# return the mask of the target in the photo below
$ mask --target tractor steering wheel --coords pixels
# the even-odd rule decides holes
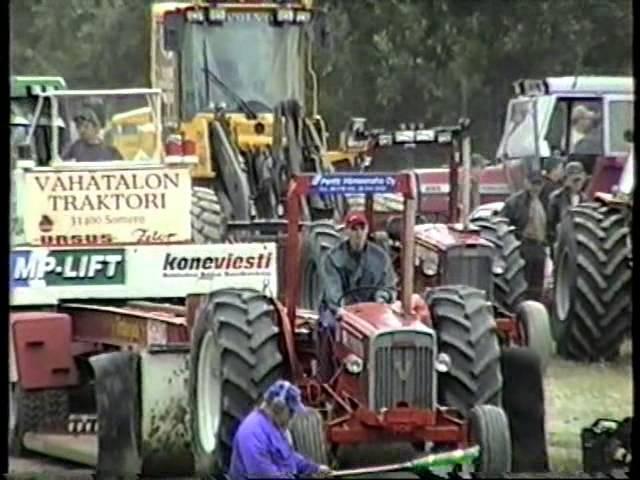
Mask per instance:
[[[392,299],[395,293],[396,293],[396,289],[392,287],[368,286],[360,286],[349,290],[343,293],[343,294],[339,299],[337,303],[342,307],[344,305],[343,301],[347,296],[360,291],[372,291],[376,292],[380,291],[389,293]]]

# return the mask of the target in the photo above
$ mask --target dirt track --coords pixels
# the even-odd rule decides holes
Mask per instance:
[[[581,468],[580,431],[599,417],[621,419],[632,414],[633,402],[631,348],[629,343],[625,347],[621,356],[617,361],[609,364],[584,365],[565,361],[555,358],[550,365],[545,382],[545,400],[547,411],[547,436],[550,456],[553,472],[560,474],[573,474],[572,478],[582,478],[574,475]],[[92,471],[86,468],[49,460],[43,457],[35,457],[27,459],[10,458],[10,472],[16,474],[9,477],[18,479],[51,478],[88,479]],[[363,466],[372,462],[367,456],[358,454]],[[385,478],[394,478],[391,474]],[[378,461],[379,452],[375,454]]]

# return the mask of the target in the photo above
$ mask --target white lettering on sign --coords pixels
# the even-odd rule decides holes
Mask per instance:
[[[420,191],[422,194],[443,193],[449,193],[450,188],[448,184],[424,184],[420,186]]]
[[[191,179],[188,168],[160,168],[87,171],[36,171],[25,174],[25,198],[29,198],[29,208],[25,210],[24,220],[27,243],[35,245],[131,243],[163,243],[188,241],[191,237],[189,213],[191,202]]]
[[[273,18],[272,14],[268,13],[260,12],[233,12],[227,11],[227,21],[244,22],[269,22]]]

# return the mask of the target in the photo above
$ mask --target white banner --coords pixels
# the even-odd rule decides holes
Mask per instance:
[[[191,230],[189,214],[191,203],[191,180],[188,168],[146,168],[89,170],[49,170],[43,169],[24,172],[24,195],[19,199],[29,206],[23,209],[24,232],[28,245],[57,246],[70,246],[96,244],[106,245],[122,243],[137,244],[158,244],[191,240]]]
[[[221,288],[249,288],[258,290],[274,296],[278,295],[276,247],[275,243],[184,245],[154,245],[99,248],[48,249],[43,247],[13,250],[11,254],[11,305],[53,305],[61,301],[100,299],[180,298],[190,294],[205,294]]]

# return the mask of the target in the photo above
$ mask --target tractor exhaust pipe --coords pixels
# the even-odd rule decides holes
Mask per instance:
[[[471,166],[470,162],[471,154],[471,140],[469,135],[464,131],[462,135],[461,149],[463,169],[463,178],[466,180],[463,182],[462,209],[462,221],[465,231],[468,227],[468,222],[471,197],[470,199],[471,191]]]

